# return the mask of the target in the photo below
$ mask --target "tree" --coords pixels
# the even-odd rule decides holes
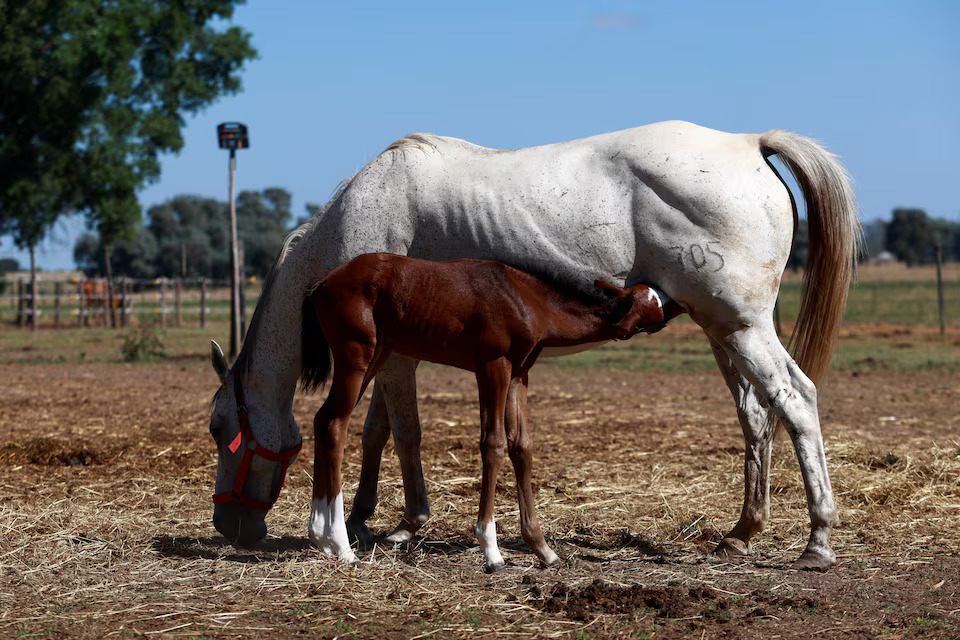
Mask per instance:
[[[927,262],[932,259],[932,239],[930,223],[924,210],[916,209],[899,208],[894,210],[892,220],[887,226],[886,243],[887,249],[891,252],[900,260],[911,266]]]
[[[91,227],[99,230],[106,251],[115,242],[129,238],[141,214],[135,192],[160,174],[159,154],[181,150],[184,115],[196,113],[222,95],[236,93],[241,87],[238,73],[244,63],[256,55],[248,33],[238,27],[216,30],[242,0],[183,0],[157,3],[150,0],[0,0],[0,230],[12,232],[18,246],[32,249],[60,216],[70,212],[84,212]]]
[[[225,279],[229,277],[230,260],[227,203],[215,199],[189,195],[179,195],[163,203],[152,206],[147,211],[147,225],[137,228],[132,238],[117,241],[110,257],[112,271],[135,277],[174,277],[179,275]],[[260,276],[266,276],[287,233],[291,216],[290,208],[291,196],[286,190],[274,187],[261,192],[251,191],[241,192],[238,197],[238,217],[239,235],[245,246],[247,273]],[[90,275],[107,273],[103,244],[98,236],[87,233],[78,239],[74,249],[74,258],[80,268]]]

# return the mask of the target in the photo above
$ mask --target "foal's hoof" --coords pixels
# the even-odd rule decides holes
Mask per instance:
[[[830,569],[835,562],[835,555],[832,551],[828,550],[826,552],[807,549],[803,553],[798,560],[793,563],[791,568],[801,570],[824,572]]]
[[[560,563],[560,559],[555,552],[548,548],[543,554],[537,554],[544,569],[556,566]]]
[[[498,572],[506,567],[506,562],[502,561],[501,562],[488,565],[484,565],[484,572],[488,574],[492,574]]]
[[[714,550],[713,554],[720,558],[727,559],[731,559],[749,556],[751,555],[749,544],[735,538],[729,537],[724,537]]]

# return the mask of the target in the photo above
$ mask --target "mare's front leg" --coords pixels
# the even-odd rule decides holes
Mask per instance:
[[[430,510],[420,456],[421,430],[417,402],[416,369],[420,361],[393,353],[378,374],[377,382],[383,386],[384,399],[403,481],[405,504],[404,515],[401,521],[385,539],[389,543],[407,542],[430,518]]]
[[[400,523],[386,538],[386,542],[397,543],[410,540],[418,529],[429,519],[430,512],[420,458],[421,431],[417,407],[415,370],[419,361],[392,353],[377,375],[372,399],[363,430],[363,454],[359,484],[347,525],[348,533],[364,546],[370,545],[374,539],[365,522],[373,515],[377,504],[378,482],[382,454],[392,429],[403,481],[405,498],[405,513]]]
[[[356,562],[356,557],[350,546],[344,516],[342,489],[342,464],[346,433],[350,417],[362,391],[364,375],[373,353],[373,345],[349,343],[338,348],[334,353],[334,379],[328,397],[316,415],[314,420],[315,438],[315,454],[314,485],[311,518],[308,531],[311,540],[325,552],[345,562]]]
[[[481,494],[477,524],[475,530],[484,558],[484,569],[488,574],[503,568],[505,563],[497,545],[494,506],[497,478],[502,467],[506,444],[504,421],[507,392],[510,384],[511,364],[504,358],[478,366],[476,374],[478,385],[481,415],[481,434],[480,447],[482,462]]]
[[[715,357],[725,381],[735,400],[745,443],[744,478],[744,499],[740,517],[734,528],[723,538],[714,551],[718,556],[725,557],[745,556],[751,553],[751,538],[764,529],[770,513],[769,479],[771,454],[775,426],[772,413],[760,403],[757,390],[740,374],[720,345],[711,339],[711,344]]]
[[[511,381],[506,401],[505,418],[505,430],[509,453],[514,469],[517,486],[521,523],[521,535],[524,540],[545,566],[550,566],[559,561],[558,556],[547,544],[542,533],[538,520],[532,487],[533,435],[529,425],[527,414],[527,374]]]

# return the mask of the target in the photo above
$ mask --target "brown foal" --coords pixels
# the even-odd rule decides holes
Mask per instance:
[[[377,252],[360,256],[331,271],[305,300],[303,326],[304,386],[316,388],[328,379],[333,358],[333,380],[329,395],[315,417],[315,472],[310,537],[319,547],[345,560],[353,560],[344,524],[341,476],[345,432],[352,412],[368,384],[393,351],[416,359],[459,367],[476,373],[480,401],[482,476],[480,504],[476,531],[488,572],[504,567],[495,536],[494,501],[497,478],[507,450],[515,471],[518,490],[522,538],[546,566],[559,559],[545,541],[538,522],[532,488],[532,437],[526,411],[528,372],[544,347],[562,347],[629,337],[641,331],[654,332],[683,310],[670,300],[664,306],[656,292],[643,284],[625,289],[597,280],[591,288],[549,275],[539,276],[498,263],[476,260],[436,262]]]

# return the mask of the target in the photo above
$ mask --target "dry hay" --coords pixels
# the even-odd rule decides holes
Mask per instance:
[[[124,410],[94,427],[114,434],[131,421],[142,421],[144,433],[174,430],[158,440],[135,431],[105,443],[69,426],[54,436],[27,430],[0,446],[0,635],[214,637],[276,637],[300,634],[321,637],[469,637],[503,635],[526,637],[729,637],[759,633],[795,637],[887,634],[888,638],[958,634],[960,558],[960,445],[947,435],[956,423],[931,425],[904,406],[897,421],[877,422],[887,407],[857,405],[859,420],[851,420],[855,397],[884,385],[929,384],[922,380],[844,378],[824,399],[824,414],[829,415],[828,458],[840,510],[835,539],[839,565],[825,575],[784,570],[802,549],[809,529],[798,468],[788,442],[778,442],[774,455],[771,524],[757,539],[755,559],[723,563],[706,554],[733,523],[742,497],[742,442],[731,405],[718,377],[543,370],[533,381],[530,411],[539,431],[535,474],[538,508],[546,535],[563,560],[558,568],[542,571],[521,542],[512,476],[505,471],[498,497],[497,521],[508,569],[489,577],[481,572],[481,557],[470,530],[476,514],[479,465],[475,390],[469,377],[427,367],[421,374],[424,459],[434,516],[413,544],[396,548],[373,547],[356,568],[340,567],[310,547],[305,537],[312,471],[306,457],[295,464],[277,508],[270,515],[271,536],[255,550],[235,549],[212,531],[209,495],[216,463],[205,435],[209,372],[153,370],[194,390],[183,402],[195,402],[174,426],[155,413],[165,381],[140,383],[103,367],[97,379],[143,395],[144,416]],[[387,449],[374,531],[388,530],[403,511],[396,457]],[[92,465],[56,463],[78,443],[92,455]],[[359,437],[351,440],[345,475],[354,481],[359,471]],[[297,398],[297,420],[306,425],[318,399]]]

